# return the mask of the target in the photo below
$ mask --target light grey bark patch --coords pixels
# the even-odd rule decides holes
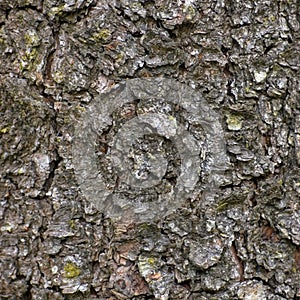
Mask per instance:
[[[81,120],[76,127],[73,148],[73,160],[78,182],[85,196],[99,208],[105,215],[118,219],[136,218],[141,221],[146,220],[153,221],[168,214],[184,204],[185,200],[197,197],[196,186],[201,180],[201,172],[207,176],[207,187],[203,183],[202,189],[211,192],[216,190],[221,181],[222,172],[229,168],[229,162],[226,156],[221,125],[218,121],[218,114],[211,109],[200,93],[189,87],[172,80],[161,78],[155,79],[140,79],[128,80],[124,83],[99,96],[83,115]],[[176,184],[170,185],[169,190],[155,198],[150,202],[141,198],[141,191],[155,187],[169,180],[164,178],[170,162],[162,149],[157,148],[153,150],[145,148],[141,155],[134,155],[134,143],[147,136],[160,136],[172,142],[177,150],[180,160],[179,175],[175,178]],[[106,157],[111,165],[112,177],[116,178],[115,186],[108,188],[103,175],[97,168],[96,141],[97,133],[101,136],[108,126],[117,131],[108,147]],[[164,104],[168,103],[174,107],[168,113],[164,113],[164,108],[159,108],[158,103],[153,101],[154,108],[148,105],[147,110],[137,111],[137,117],[133,116],[118,128],[114,129],[112,114],[124,105],[136,101],[147,103],[151,99],[161,99]],[[199,124],[203,129],[206,148],[201,149],[201,141],[187,131],[188,126]],[[187,117],[185,121],[181,121],[174,110],[175,106],[179,109],[184,110]],[[126,187],[118,191],[118,185]],[[130,189],[138,189],[136,195]],[[147,112],[154,109],[156,112]],[[206,167],[201,168],[201,164]]]

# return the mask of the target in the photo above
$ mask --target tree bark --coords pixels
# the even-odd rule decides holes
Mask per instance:
[[[45,0],[2,0],[0,4],[0,126],[1,198],[0,299],[300,299],[300,191],[299,0],[250,1],[212,0],[167,1]]]

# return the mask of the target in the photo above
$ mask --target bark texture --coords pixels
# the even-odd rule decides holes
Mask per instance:
[[[234,1],[230,0],[190,1],[152,0],[0,0],[0,138],[0,202],[1,245],[0,250],[0,299],[264,299],[300,299],[300,193],[299,0]],[[75,125],[84,111],[97,100],[102,92],[131,78],[156,78],[160,76],[176,80],[192,87],[199,92],[211,108],[218,113],[224,136],[224,141],[230,164],[222,176],[222,182],[210,199],[204,197],[200,187],[198,196],[173,213],[155,222],[134,222],[120,223],[105,217],[105,212],[97,210],[86,198],[77,183],[74,169],[72,149]],[[171,144],[165,144],[155,137],[144,142],[144,147],[165,151],[173,162],[165,185],[160,185],[161,193],[171,186],[180,160]],[[139,110],[152,109],[158,102],[154,99],[146,108],[134,102],[112,115],[114,129],[109,128],[105,136],[108,140],[117,131],[119,119],[129,118]],[[203,136],[200,129],[182,112],[191,134]],[[101,140],[96,146],[106,155],[109,142]],[[150,149],[138,148],[138,155]],[[215,149],[207,149],[208,157]],[[170,112],[179,108],[170,106]]]

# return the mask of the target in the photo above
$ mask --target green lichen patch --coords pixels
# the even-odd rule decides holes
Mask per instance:
[[[192,5],[188,5],[184,7],[183,11],[185,15],[185,19],[188,21],[190,21],[194,19],[196,15],[196,11],[194,7]]]
[[[157,260],[153,257],[149,257],[147,262],[149,263],[147,264],[154,265],[156,261]]]
[[[229,198],[224,199],[219,202],[218,203],[216,207],[216,211],[218,212],[222,212],[227,210],[233,207],[235,207],[241,205],[244,201],[244,199],[243,198],[233,197],[229,199]]]
[[[25,33],[24,38],[26,45],[33,47],[35,47],[39,45],[40,43],[40,39],[38,35],[35,32],[31,31],[27,31],[29,32]]]
[[[99,31],[94,33],[90,39],[95,42],[107,42],[111,36],[111,32],[107,29],[102,29]]]
[[[69,222],[69,225],[71,229],[74,229],[75,227],[75,222],[72,218]]]
[[[8,127],[2,127],[4,128],[0,129],[0,133],[4,134],[8,132],[10,128],[11,127],[6,126]]]
[[[64,267],[64,277],[67,278],[74,278],[78,277],[81,273],[81,271],[79,267],[74,263],[70,262],[67,262]]]
[[[62,83],[64,80],[64,76],[62,72],[58,71],[57,70],[54,74],[53,72],[53,80],[57,83]]]
[[[6,41],[7,37],[6,39],[6,35],[2,26],[0,29],[0,44],[1,44],[5,45]]]
[[[229,130],[231,130],[236,131],[241,129],[242,127],[243,121],[243,117],[241,116],[236,115],[232,114],[229,114],[225,117],[227,117],[226,122]]]
[[[23,72],[23,70],[27,70],[32,71],[34,68],[34,63],[37,57],[38,53],[36,49],[37,48],[27,49],[24,55],[22,55],[20,63],[20,68]]]
[[[52,7],[48,14],[50,16],[48,17],[62,16],[62,15],[64,12],[66,7],[64,3],[63,5],[56,7]]]

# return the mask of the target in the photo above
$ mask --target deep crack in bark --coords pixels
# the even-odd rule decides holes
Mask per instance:
[[[235,241],[233,241],[230,247],[230,250],[232,254],[232,256],[237,266],[237,268],[239,275],[240,279],[239,277],[240,282],[244,281],[244,266],[242,261],[238,255],[238,252],[235,243]]]

